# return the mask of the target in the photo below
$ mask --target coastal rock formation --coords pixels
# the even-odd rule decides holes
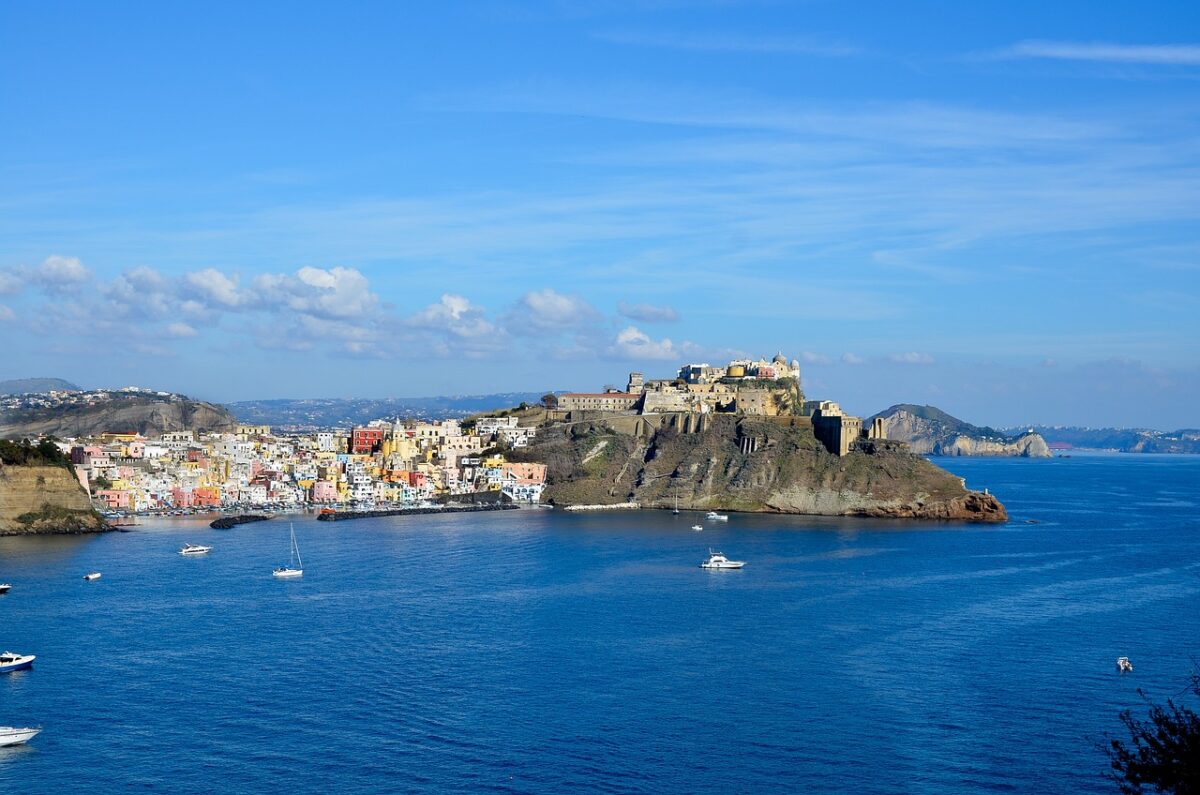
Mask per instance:
[[[994,496],[966,490],[961,479],[892,443],[867,441],[842,458],[828,452],[801,418],[663,415],[650,421],[644,418],[596,419],[543,426],[529,447],[511,452],[511,456],[547,464],[547,486],[542,498],[557,505],[590,505],[634,502],[647,507],[692,509],[1002,522],[1008,519],[1004,508]]]
[[[0,465],[0,535],[70,534],[101,532],[112,529],[93,508],[87,494],[71,470],[61,466],[22,466]]]
[[[907,443],[913,452],[920,455],[1050,457],[1051,453],[1045,441],[1039,434],[1032,432],[1019,435],[1008,435],[991,428],[975,426],[958,419],[934,407],[899,404],[871,417],[883,419],[886,438]]]
[[[180,431],[230,431],[236,429],[237,421],[223,406],[176,396],[160,397],[115,395],[110,399],[89,404],[62,406],[46,409],[25,409],[0,413],[0,438],[55,435],[61,437],[91,436],[110,431],[135,431],[145,436],[156,437],[165,432]]]

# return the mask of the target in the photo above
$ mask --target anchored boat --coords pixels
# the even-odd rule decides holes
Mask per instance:
[[[23,744],[34,737],[41,731],[41,727],[26,727],[22,728],[5,726],[0,726],[0,747]]]
[[[706,514],[706,519],[713,521],[723,521],[727,522],[729,518],[728,515],[723,515],[718,513],[714,511],[711,511]]]
[[[740,569],[745,565],[745,561],[733,561],[728,559],[721,552],[715,551],[710,548],[708,558],[700,564],[700,567],[706,569]]]
[[[289,565],[278,567],[274,569],[273,576],[280,578],[299,577],[303,575],[303,567],[294,531],[294,525],[290,525],[291,545],[291,551]]]
[[[0,673],[5,673],[15,671],[28,669],[32,667],[32,663],[36,659],[36,655],[23,655],[8,651],[0,653]]]

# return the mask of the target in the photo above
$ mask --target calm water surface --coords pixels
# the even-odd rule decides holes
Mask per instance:
[[[977,488],[988,487],[1008,505],[1014,521],[1003,528],[733,515],[729,523],[690,532],[699,515],[644,512],[573,515],[551,510],[319,523],[308,517],[295,522],[307,573],[298,581],[275,581],[270,570],[287,559],[288,525],[281,519],[219,532],[196,520],[156,521],[135,532],[92,538],[0,539],[0,579],[15,585],[0,601],[0,646],[39,655],[33,671],[0,676],[0,723],[41,724],[46,730],[27,747],[0,751],[0,788],[16,792],[129,791],[540,792],[854,792],[858,793],[1111,792],[1095,742],[1118,729],[1117,712],[1139,704],[1136,687],[1157,698],[1178,694],[1200,649],[1200,457],[1080,456],[1046,461],[938,460]],[[697,567],[710,545],[749,563],[741,572],[707,572]],[[185,558],[174,553],[185,541],[215,545],[208,557]],[[1130,655],[1136,672],[1120,677],[1113,660]],[[80,579],[92,568],[104,572],[97,583]]]

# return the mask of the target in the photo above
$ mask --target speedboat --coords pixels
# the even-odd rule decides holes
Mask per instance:
[[[97,580],[101,578],[101,573],[97,571],[93,571],[88,573],[83,576],[83,579],[91,581],[92,580]]]
[[[0,673],[5,673],[15,671],[28,669],[32,667],[32,663],[36,659],[35,655],[23,655],[16,653],[6,651],[0,654]]]
[[[700,568],[711,569],[741,569],[746,563],[742,561],[732,561],[727,559],[721,552],[715,551],[710,548],[708,558],[700,564]]]
[[[7,583],[3,583],[5,584],[0,584],[0,595],[5,594],[11,589],[12,585]]]
[[[212,546],[207,546],[191,544],[186,544],[179,550],[179,554],[184,555],[196,555],[207,554],[212,550]]]
[[[713,521],[728,521],[729,518],[728,515],[723,515],[718,513],[714,511],[711,511],[706,514],[706,519]]]
[[[23,744],[38,734],[41,730],[41,728],[26,727],[22,728],[5,726],[0,726],[0,747],[18,745]]]
[[[691,530],[699,532],[704,530],[703,526],[699,524],[698,524],[691,526]]]
[[[1117,667],[1120,672],[1133,672],[1133,667],[1128,657],[1122,656],[1117,659]]]

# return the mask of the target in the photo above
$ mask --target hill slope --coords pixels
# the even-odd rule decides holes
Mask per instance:
[[[229,403],[227,407],[241,423],[300,428],[325,428],[363,424],[371,420],[388,417],[412,417],[424,419],[458,418],[515,405],[521,402],[537,403],[546,391],[523,393],[507,393],[467,396],[450,396],[415,398],[358,399],[330,398],[254,400]]]
[[[178,396],[132,395],[113,393],[105,398],[87,402],[21,408],[0,412],[0,438],[49,435],[64,437],[90,436],[109,431],[135,431],[149,437],[156,437],[165,432],[185,430],[202,431],[226,431],[236,429],[237,421],[223,406]]]
[[[57,378],[29,378],[0,381],[0,395],[15,395],[35,393],[43,393],[51,391],[80,391],[80,387],[70,382]]]
[[[883,418],[886,438],[908,443],[915,454],[967,456],[1049,457],[1051,453],[1044,439],[1036,433],[1009,435],[989,427],[972,425],[932,406],[920,406],[913,404],[896,404],[870,418]]]
[[[1002,522],[1008,518],[1004,508],[994,497],[965,489],[961,480],[921,457],[885,444],[871,444],[842,458],[829,454],[806,427],[756,417],[707,416],[698,427],[675,416],[663,415],[657,418],[599,419],[541,427],[531,446],[510,452],[514,459],[543,462],[548,466],[545,499],[558,505],[636,503],[648,507],[692,509]]]

